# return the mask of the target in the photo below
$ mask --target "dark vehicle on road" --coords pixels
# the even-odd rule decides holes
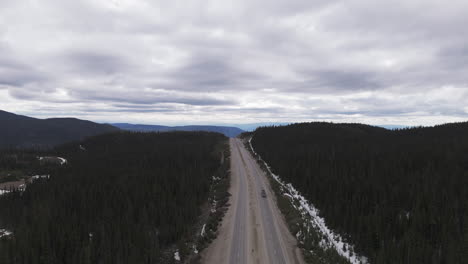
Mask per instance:
[[[266,198],[266,193],[264,189],[262,189],[261,192],[261,196],[264,198]]]

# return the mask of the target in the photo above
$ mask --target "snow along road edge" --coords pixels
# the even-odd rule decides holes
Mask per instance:
[[[354,251],[354,246],[344,241],[340,235],[335,233],[329,228],[327,226],[324,218],[319,216],[319,210],[311,203],[298,191],[294,187],[291,183],[285,183],[280,177],[280,176],[273,173],[270,166],[264,161],[258,153],[256,153],[251,143],[253,136],[248,139],[249,146],[253,154],[263,163],[274,180],[288,192],[282,195],[289,196],[292,206],[301,213],[301,216],[305,219],[311,219],[305,223],[310,225],[304,228],[313,228],[323,235],[327,239],[323,239],[320,244],[322,248],[326,249],[330,248],[334,248],[338,254],[347,259],[351,264],[368,264],[368,259],[364,256],[359,256]],[[296,237],[301,243],[301,234],[297,233]],[[294,205],[299,203],[299,206]],[[345,247],[348,250],[344,250]]]

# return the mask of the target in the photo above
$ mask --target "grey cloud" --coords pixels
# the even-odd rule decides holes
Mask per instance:
[[[0,61],[0,85],[19,87],[23,86],[30,83],[44,81],[46,78],[42,75],[38,73],[34,72],[35,71],[27,67],[21,68],[9,68],[8,66],[4,65]]]
[[[174,70],[170,75],[172,80],[170,87],[179,90],[187,90],[204,92],[208,92],[228,90],[243,90],[248,89],[250,83],[261,81],[266,78],[260,74],[252,72],[249,72],[233,64],[236,62],[227,55],[207,54],[203,55],[196,55],[186,64]]]
[[[133,93],[130,91],[115,91],[109,92],[109,90],[101,89],[103,90],[95,90],[81,91],[80,93],[74,92],[72,96],[85,100],[110,102],[122,102],[134,104],[142,104],[146,105],[151,104],[163,104],[167,103],[178,104],[182,104],[194,106],[200,106],[221,105],[232,104],[233,101],[225,99],[221,99],[211,96],[207,96],[200,94],[173,94],[165,92],[155,91],[140,91]]]
[[[7,88],[10,96],[16,99],[42,103],[43,104],[56,104],[63,108],[67,106],[63,104],[79,103],[81,101],[73,97],[72,99],[68,98],[58,98],[54,96],[55,89],[48,87],[29,86],[21,87],[11,87],[11,86]]]
[[[91,51],[74,51],[65,53],[63,60],[64,67],[69,69],[77,74],[94,75],[103,75],[119,73],[129,73],[132,66],[130,64],[126,59],[117,55],[108,54],[95,52]]]
[[[9,89],[9,94],[13,97],[17,99],[26,100],[33,100],[37,99],[36,91],[30,92],[29,92],[25,89]]]
[[[367,72],[356,70],[317,70],[303,75],[310,78],[305,81],[301,88],[305,90],[310,89],[310,91],[319,90],[330,92],[334,90],[337,91],[343,91],[370,90],[374,90],[383,87],[383,80],[378,80],[376,72]]]
[[[451,70],[460,70],[458,69],[466,70],[468,67],[467,63],[468,59],[468,39],[467,42],[449,45],[440,49],[438,53],[438,58],[443,65],[447,66]],[[468,76],[466,80],[468,81]]]
[[[110,106],[117,108],[122,108],[139,109],[153,109],[155,106],[151,104],[138,104],[120,103],[115,103]]]
[[[3,54],[0,58],[0,85],[18,87],[20,87],[30,83],[39,82],[43,82],[47,80],[47,76],[41,73],[33,67],[17,59],[15,59],[10,48],[0,42],[0,54]]]
[[[218,108],[213,109],[213,111],[229,113],[254,113],[252,114],[261,113],[265,113],[274,114],[281,113],[285,113],[288,111],[284,108],[274,107],[246,107],[238,108],[230,107],[232,108],[220,107],[216,107]]]
[[[114,109],[110,108],[92,108],[90,109],[83,109],[87,112],[102,113],[172,113],[176,110],[175,109],[167,108],[153,108],[145,109],[125,108],[118,108]]]
[[[439,99],[427,101],[424,97],[404,96],[399,98],[401,102],[396,102],[396,100],[389,98],[377,98],[373,97],[367,98],[362,98],[345,100],[342,104],[347,105],[356,106],[360,109],[350,111],[346,111],[333,109],[327,109],[326,112],[331,113],[349,115],[358,114],[368,116],[397,116],[419,112],[423,112],[429,115],[434,115],[457,116],[461,117],[466,116],[466,112],[457,104],[455,104],[450,100]]]
[[[456,3],[448,4],[446,2],[434,0],[422,2],[416,1],[405,2],[402,4],[395,2],[377,2],[370,0],[364,0],[360,1],[342,1],[334,7],[334,12],[327,16],[322,20],[322,24],[325,28],[339,31],[345,33],[354,32],[365,36],[371,34],[387,35],[385,38],[381,37],[380,40],[405,39],[413,41],[418,40],[435,41],[448,37],[452,38],[467,31],[466,27],[460,26],[466,23],[468,19],[465,14],[468,7],[468,3],[461,1],[456,1]]]

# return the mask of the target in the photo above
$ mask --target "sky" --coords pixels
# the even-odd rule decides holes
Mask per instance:
[[[313,121],[358,122],[372,124],[427,125],[468,120],[468,5],[468,1],[397,0],[393,1],[355,0],[342,1],[328,0],[206,0],[202,1],[107,0],[0,0],[0,109],[39,118],[71,116],[101,122],[122,122],[175,125],[190,124],[237,124],[263,122],[296,122]]]

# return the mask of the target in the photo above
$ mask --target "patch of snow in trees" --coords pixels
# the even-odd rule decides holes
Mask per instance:
[[[179,261],[181,260],[180,256],[179,251],[176,251],[174,254],[174,260]]]
[[[0,229],[0,238],[12,235],[12,232],[9,231],[5,229]]]

